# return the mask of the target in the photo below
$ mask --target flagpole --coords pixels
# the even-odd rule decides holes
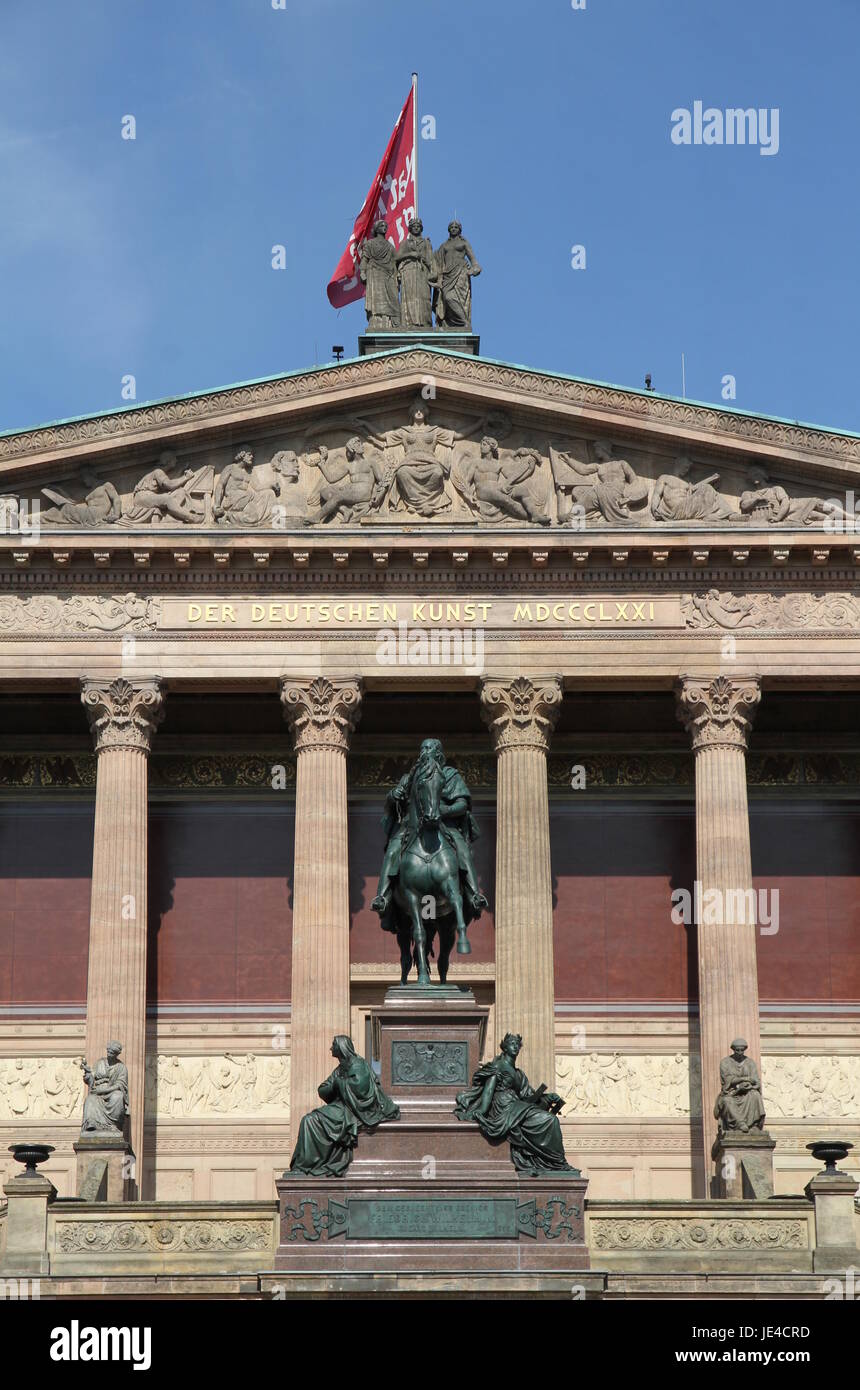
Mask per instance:
[[[416,220],[419,215],[418,190],[418,73],[413,71],[412,76],[413,102],[413,169],[415,213]]]

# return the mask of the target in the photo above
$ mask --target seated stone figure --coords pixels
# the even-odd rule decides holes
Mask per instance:
[[[118,1059],[122,1048],[119,1042],[109,1041],[106,1046],[106,1058],[100,1059],[92,1069],[83,1061],[81,1065],[88,1092],[84,1104],[81,1134],[98,1133],[123,1134],[125,1119],[129,1112],[129,1088],[127,1067]]]
[[[567,1163],[557,1111],[562,1102],[558,1095],[543,1088],[534,1091],[523,1072],[515,1066],[523,1042],[519,1035],[508,1034],[503,1038],[499,1056],[476,1069],[471,1089],[458,1094],[455,1111],[458,1119],[475,1121],[483,1134],[492,1141],[509,1140],[512,1161],[519,1172],[532,1176],[541,1176],[559,1172],[578,1172]]]
[[[748,1045],[745,1039],[740,1038],[731,1042],[732,1054],[720,1062],[721,1090],[714,1107],[714,1117],[719,1121],[719,1128],[722,1133],[735,1132],[747,1133],[755,1129],[762,1130],[765,1118],[760,1079],[754,1061],[745,1056]]]
[[[360,1132],[374,1129],[380,1122],[399,1119],[399,1109],[382,1090],[369,1064],[357,1054],[350,1038],[340,1034],[333,1039],[331,1051],[339,1064],[317,1090],[325,1104],[301,1118],[296,1146],[290,1164],[290,1171],[317,1177],[338,1177],[346,1173]]]

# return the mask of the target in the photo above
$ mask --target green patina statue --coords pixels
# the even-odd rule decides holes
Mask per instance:
[[[425,739],[416,762],[388,796],[383,824],[388,839],[373,909],[380,914],[382,928],[396,934],[401,954],[401,982],[406,985],[413,960],[418,970],[418,985],[430,984],[428,959],[438,932],[440,981],[444,984],[456,928],[458,954],[469,954],[471,950],[467,937],[467,922],[477,918],[488,902],[478,888],[470,844],[479,834],[471,811],[471,796],[460,772],[446,764],[442,746],[438,739]]]
[[[369,1064],[357,1054],[350,1038],[340,1034],[333,1039],[331,1051],[339,1064],[317,1090],[325,1104],[301,1118],[296,1146],[290,1164],[290,1172],[316,1177],[341,1177],[349,1167],[360,1132],[372,1130],[382,1122],[399,1118],[400,1110],[382,1090]]]
[[[485,1137],[494,1142],[508,1140],[513,1164],[520,1173],[537,1177],[564,1172],[578,1173],[566,1160],[558,1112],[562,1105],[561,1097],[541,1086],[536,1090],[531,1087],[525,1074],[515,1066],[522,1044],[520,1035],[508,1034],[503,1039],[499,1056],[476,1069],[471,1089],[458,1094],[455,1110],[458,1120],[474,1120]]]

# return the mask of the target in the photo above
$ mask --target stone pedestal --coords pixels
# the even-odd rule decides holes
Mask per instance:
[[[522,1065],[533,1085],[555,1085],[555,1008],[552,891],[546,758],[551,734],[560,712],[562,693],[560,676],[536,682],[520,677],[511,680],[485,679],[481,689],[481,713],[489,727],[498,762],[495,930],[496,942],[495,1024],[497,1045],[508,1031],[522,1034],[523,1041]]]
[[[773,1156],[776,1142],[765,1130],[746,1133],[734,1132],[719,1135],[711,1151],[716,1170],[717,1197],[733,1200],[766,1200],[774,1195]]]
[[[97,755],[97,772],[88,969],[86,1053],[91,1066],[104,1054],[106,1042],[114,1039],[122,1043],[122,1060],[128,1070],[131,1149],[136,1157],[135,1195],[141,1195],[143,1179],[144,1090],[146,1019],[148,770],[148,757],[154,732],[164,716],[164,689],[159,677],[143,680],[82,681],[82,701],[87,712]]]
[[[720,1064],[734,1039],[742,1035],[748,1042],[748,1055],[762,1074],[756,952],[756,913],[753,893],[745,757],[752,717],[760,698],[760,684],[754,677],[682,677],[677,688],[677,713],[690,732],[695,758],[697,879],[702,909],[696,922],[698,962],[703,1141],[706,1159],[713,1137],[713,1108],[720,1088]]]
[[[128,1199],[132,1194],[128,1160],[134,1157],[128,1141],[121,1135],[113,1136],[106,1134],[85,1134],[72,1144],[76,1157],[76,1195],[84,1201],[117,1203]]]
[[[14,1177],[4,1185],[3,1190],[8,1202],[6,1218],[6,1239],[0,1272],[5,1276],[36,1276],[49,1274],[49,1258],[47,1252],[47,1216],[49,1204],[57,1198],[57,1191],[49,1179],[37,1174]]]
[[[401,1118],[360,1136],[352,1164],[343,1178],[315,1178],[287,1173],[276,1183],[282,1216],[275,1269],[297,1272],[372,1273],[490,1271],[573,1271],[589,1268],[584,1235],[585,1178],[567,1172],[536,1179],[520,1176],[512,1164],[508,1144],[490,1145],[473,1122],[459,1121],[453,1111],[457,1093],[466,1088],[479,1061],[488,1012],[467,990],[427,991],[408,987],[389,990],[384,1006],[373,1011],[373,1027],[382,1066],[381,1085],[400,1107]]]
[[[856,1179],[844,1172],[838,1170],[833,1173],[820,1173],[807,1184],[804,1191],[814,1204],[816,1242],[813,1257],[813,1270],[846,1270],[860,1264],[860,1256],[856,1236],[854,1202],[858,1187]]]
[[[358,353],[360,357],[374,355],[399,348],[416,347],[446,348],[453,351],[476,356],[480,354],[480,336],[465,330],[441,330],[428,328],[419,330],[402,330],[369,332],[358,336]]]
[[[317,1086],[332,1070],[331,1046],[334,1036],[350,1033],[349,915],[346,757],[351,733],[360,715],[361,685],[359,679],[328,680],[322,677],[311,680],[283,680],[281,687],[282,710],[292,729],[297,756],[292,937],[291,1043],[291,1113],[294,1139],[302,1116],[319,1104]]]

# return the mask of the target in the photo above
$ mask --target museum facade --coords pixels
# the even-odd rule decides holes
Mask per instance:
[[[84,1057],[92,1065],[112,1038],[124,1045],[137,1198],[177,1203],[269,1201],[342,1033],[374,1061],[373,1013],[400,975],[400,951],[372,908],[383,855],[385,798],[431,735],[470,788],[477,881],[490,906],[469,926],[470,955],[452,955],[451,977],[491,1011],[486,1056],[509,1030],[523,1035],[523,1068],[558,1091],[566,1153],[588,1178],[588,1201],[687,1202],[716,1195],[713,1150],[721,1062],[741,1035],[761,1075],[777,1197],[799,1193],[820,1167],[805,1146],[830,1136],[860,1144],[860,592],[853,492],[860,474],[860,436],[526,369],[400,333],[397,347],[366,339],[356,360],[0,436],[0,875],[0,1155],[23,1136],[54,1146],[45,1170],[62,1197],[74,1196]]]

